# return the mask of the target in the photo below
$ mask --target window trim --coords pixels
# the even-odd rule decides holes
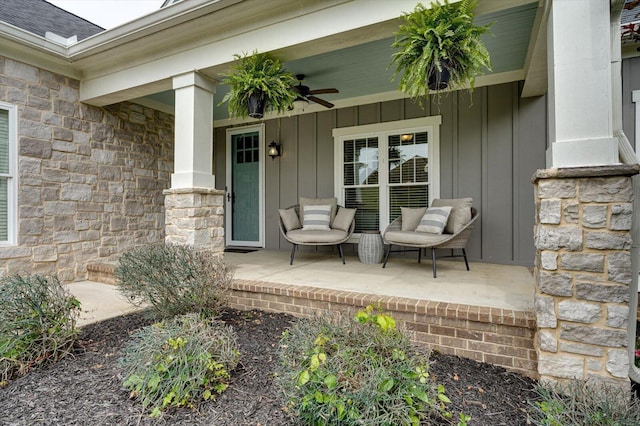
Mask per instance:
[[[333,129],[334,147],[334,194],[337,198],[339,204],[344,204],[344,195],[341,190],[343,186],[344,170],[343,166],[344,154],[341,148],[344,140],[377,136],[380,144],[383,140],[386,145],[389,134],[422,132],[427,131],[430,136],[430,142],[428,147],[429,165],[428,178],[430,199],[432,200],[440,197],[440,126],[442,122],[442,115],[427,117],[356,126],[337,128]],[[380,218],[380,229],[382,233],[390,222],[388,211],[388,166],[388,153],[386,149],[381,149],[379,155],[379,163],[384,161],[385,167],[379,167],[379,174],[380,178],[379,185],[381,205]],[[351,242],[359,240],[360,234],[354,234]],[[381,181],[384,176],[384,185]]]
[[[18,109],[16,105],[7,103],[0,101],[0,109],[8,110],[9,142],[9,174],[4,174],[0,173],[0,177],[8,177],[8,182],[7,186],[8,192],[8,236],[7,240],[0,240],[0,247],[14,246],[17,245],[17,233],[18,225],[17,221],[18,199],[17,189],[18,187],[18,168],[17,151],[18,145],[17,140],[18,118]]]

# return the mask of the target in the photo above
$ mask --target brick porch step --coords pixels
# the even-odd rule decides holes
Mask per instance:
[[[114,261],[114,263],[107,263],[91,264],[87,265],[87,279],[91,281],[114,285],[116,284],[116,279],[114,273],[117,265]]]

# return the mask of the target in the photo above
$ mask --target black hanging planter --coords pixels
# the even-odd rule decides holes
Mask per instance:
[[[439,71],[437,67],[433,66],[430,70],[428,77],[428,88],[432,90],[443,90],[447,88],[449,84],[450,77],[450,73],[447,67],[443,63],[442,67],[442,71]]]
[[[261,93],[252,93],[248,99],[248,104],[249,116],[253,118],[263,118],[266,104],[264,97]]]

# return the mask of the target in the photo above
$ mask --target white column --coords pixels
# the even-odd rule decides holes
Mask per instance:
[[[552,2],[549,16],[548,27],[549,135],[550,146],[547,151],[547,167],[571,167],[619,164],[617,143],[613,136],[612,109],[610,21],[610,2],[601,0],[562,0]]]
[[[173,88],[175,92],[175,144],[174,173],[171,178],[171,188],[215,188],[215,178],[212,171],[213,149],[213,95],[216,84],[195,72],[189,72],[184,74],[173,77]]]

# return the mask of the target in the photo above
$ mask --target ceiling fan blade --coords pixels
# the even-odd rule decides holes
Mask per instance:
[[[307,99],[324,106],[327,108],[333,108],[334,106],[335,105],[322,99],[318,98],[314,96],[308,96]]]
[[[311,90],[310,89],[309,94],[322,94],[339,93],[339,90],[335,88],[327,88],[325,89],[317,89]]]

